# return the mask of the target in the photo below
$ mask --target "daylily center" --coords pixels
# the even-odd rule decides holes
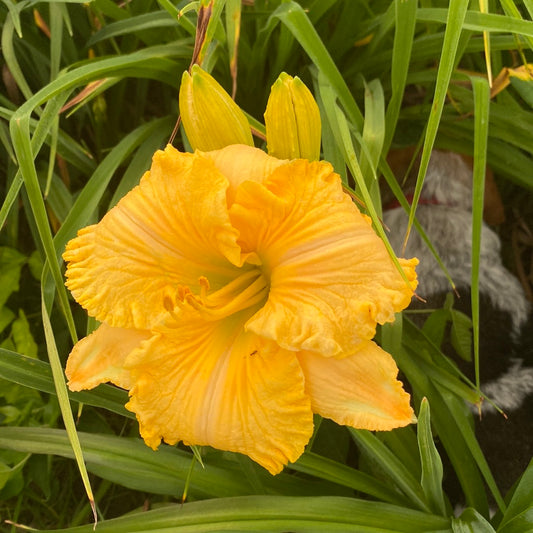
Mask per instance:
[[[200,294],[195,296],[188,287],[178,286],[178,297],[177,306],[183,309],[191,307],[200,313],[204,320],[213,321],[222,319],[260,303],[266,301],[269,290],[269,285],[265,276],[259,268],[255,267],[242,273],[220,289],[210,293],[210,285],[208,279],[203,276],[199,278]]]

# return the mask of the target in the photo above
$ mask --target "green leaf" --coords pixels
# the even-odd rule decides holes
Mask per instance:
[[[11,350],[11,351],[15,350],[15,348],[14,344],[10,338],[5,338],[0,344],[0,349],[3,350],[7,350],[7,351]]]
[[[365,117],[362,136],[362,141],[360,163],[361,170],[374,205],[376,206],[381,216],[381,206],[377,176],[377,169],[383,147],[385,132],[385,99],[382,85],[379,80],[375,79],[365,84]]]
[[[327,480],[377,498],[386,502],[406,505],[409,501],[399,493],[380,480],[366,473],[356,470],[345,465],[312,452],[305,452],[296,463],[290,464],[288,468],[303,473]]]
[[[36,250],[31,253],[28,262],[28,266],[33,277],[37,280],[41,279],[43,267],[43,263],[39,252]]]
[[[34,340],[25,314],[21,308],[19,311],[19,317],[13,321],[11,328],[12,339],[14,343],[16,351],[20,352],[29,357],[35,358],[37,355],[38,347]]]
[[[422,470],[421,485],[429,505],[431,511],[437,514],[446,515],[446,509],[442,487],[443,473],[443,469],[442,462],[433,440],[430,421],[430,409],[428,399],[423,397],[418,417],[418,445],[420,454]]]
[[[479,363],[479,314],[480,310],[479,291],[479,276],[481,256],[481,244],[483,216],[485,181],[490,100],[490,88],[487,80],[479,77],[471,77],[474,94],[475,117],[474,142],[474,152],[472,198],[472,243],[471,252],[472,256],[471,287],[472,322],[474,357],[476,384],[478,388],[480,384]]]
[[[459,356],[466,361],[472,361],[472,321],[468,316],[461,312],[450,308],[449,314],[452,324],[450,333],[452,346],[453,346]]]
[[[132,489],[153,493],[179,497],[183,492],[190,470],[193,453],[162,444],[157,451],[152,450],[140,439],[78,432],[88,470],[102,478]],[[229,454],[225,454],[206,447],[206,454],[202,458],[205,468],[196,462],[189,482],[188,495],[197,499],[246,495],[253,493],[252,486],[243,474],[238,462]],[[0,448],[40,454],[49,454],[72,458],[74,454],[65,431],[46,428],[14,427],[0,427]],[[258,469],[258,478],[269,493],[305,495],[328,494],[331,488],[328,484],[311,481],[283,473],[273,477],[266,470]]]
[[[6,501],[11,499],[18,495],[23,491],[25,483],[23,473],[21,469],[15,467],[9,474],[9,476],[0,492],[0,501]]]
[[[58,222],[62,223],[68,214],[72,206],[73,201],[72,196],[68,189],[60,178],[54,173],[50,176],[50,180],[47,186],[47,191],[45,191],[46,202],[47,206],[53,213]],[[44,190],[45,183],[44,176],[39,176],[41,185]]]
[[[510,82],[513,87],[520,95],[529,106],[533,109],[533,80],[523,80],[513,76],[510,77]]]
[[[495,533],[494,529],[488,521],[473,508],[469,507],[463,511],[460,517],[456,518],[452,518],[452,529],[453,533]]]
[[[405,88],[413,44],[415,28],[417,7],[418,2],[415,0],[395,0],[394,4],[395,10],[395,29],[391,65],[391,78],[392,94],[387,106],[385,119],[386,123],[384,147],[384,152],[387,153],[392,141],[396,127],[402,102],[404,95]]]
[[[188,39],[174,42],[170,44],[150,47],[128,54],[94,60],[62,74],[35,94],[14,112],[11,122],[19,123],[23,118],[27,119],[34,109],[38,106],[57,95],[94,80],[102,79],[108,76],[119,76],[124,77],[131,76],[157,79],[173,87],[177,87],[178,79],[173,73],[179,72],[183,69],[174,61],[169,58],[173,57],[184,58],[189,56],[188,46],[191,40]]]
[[[433,424],[454,466],[455,471],[460,480],[466,495],[468,504],[484,514],[488,514],[485,490],[479,476],[481,472],[499,507],[504,510],[505,505],[474,433],[471,417],[462,399],[475,403],[479,401],[478,393],[458,383],[457,379],[441,368],[420,357],[421,347],[425,344],[415,342],[421,333],[409,320],[404,320],[404,328],[405,336],[403,349],[395,354],[399,367],[406,374],[409,381],[420,397],[427,396],[436,414],[433,418]],[[431,349],[432,343],[427,339],[426,346]]]
[[[52,234],[44,202],[42,196],[34,163],[34,157],[30,137],[29,116],[25,115],[21,118],[13,115],[10,125],[10,129],[16,154],[18,160],[33,214],[41,242],[45,252],[59,296],[59,301],[63,312],[72,338],[77,338],[73,319],[69,304],[68,298],[54,248]]]
[[[527,468],[522,476],[513,492],[507,508],[497,529],[498,533],[519,533],[533,530],[533,460],[531,460]]]
[[[0,459],[0,490],[4,488],[7,482],[18,474],[22,469],[26,462],[32,454],[28,454],[18,463],[12,467],[11,467]]]
[[[330,125],[329,120],[325,120],[322,118],[322,144],[323,158],[332,164],[335,170],[341,177],[342,182],[345,186],[348,183],[343,153],[336,141],[335,136]],[[326,116],[326,112],[320,91],[318,89],[318,84],[315,77],[315,97],[320,110],[321,118]]]
[[[409,499],[412,506],[425,511],[430,511],[422,489],[418,482],[401,462],[375,435],[368,431],[348,428],[354,440],[361,452],[367,455],[380,469]]]
[[[460,373],[455,365],[436,347],[431,339],[424,332],[420,330],[408,319],[404,319],[404,329],[405,335],[403,340],[405,348],[409,353],[410,358],[417,369],[425,373],[425,378],[429,378],[434,382],[452,392],[459,397],[473,404],[477,404],[480,400],[480,394],[470,386],[465,384],[466,378]],[[428,396],[424,392],[421,397]],[[392,327],[388,323],[385,327]]]
[[[42,361],[5,349],[0,348],[0,378],[34,389],[44,392],[54,394],[56,393],[50,365]],[[135,418],[132,412],[126,410],[124,406],[128,399],[126,392],[109,385],[102,385],[91,391],[69,392],[69,399],[82,403],[104,408],[128,418]]]
[[[378,436],[402,463],[406,466],[413,476],[419,479],[421,478],[421,470],[420,455],[418,449],[417,441],[416,426],[407,426],[403,428],[397,428],[392,431],[380,432]]]
[[[7,465],[9,464],[7,464],[1,460],[0,461],[0,490],[2,489],[10,478],[12,474],[12,468]]]
[[[116,3],[111,0],[94,0],[93,6],[102,11],[103,14],[113,19],[118,20],[128,18],[128,11],[120,7]]]
[[[21,410],[16,407],[12,405],[7,405],[0,408],[0,413],[2,416],[2,423],[9,425],[17,425],[21,418]]]
[[[1,308],[0,309],[0,333],[14,320],[16,315],[9,309],[7,307],[3,307]]]
[[[18,2],[17,4],[12,0],[2,0],[8,9],[9,10],[9,14],[17,31],[18,36],[22,38],[22,31],[20,19],[20,12],[28,5],[27,1]]]
[[[139,32],[151,29],[156,29],[166,27],[178,27],[178,21],[174,19],[165,11],[157,11],[126,18],[107,25],[93,34],[86,44],[87,48],[93,46],[100,41],[121,35],[128,34],[135,34]]]
[[[446,27],[442,51],[440,57],[435,89],[430,115],[427,123],[425,137],[412,205],[409,215],[408,227],[405,242],[407,241],[414,220],[416,209],[422,189],[424,178],[426,174],[442,114],[448,86],[454,66],[458,60],[457,55],[465,15],[469,4],[469,0],[450,0],[449,9],[445,10],[446,20]],[[419,15],[422,10],[417,10]]]
[[[44,291],[41,289],[41,310],[47,350],[58,401],[60,408],[64,425],[73,451],[81,478],[90,504],[93,511],[95,526],[98,519],[91,485],[86,467],[84,458],[68,396],[64,374],[56,344],[54,334],[48,313],[46,307],[44,295]]]
[[[507,178],[524,188],[529,190],[533,190],[533,180],[532,176],[524,172],[524,168],[529,168],[532,163],[532,159],[525,153],[511,144],[491,136],[488,140],[488,148],[487,161],[494,172]],[[456,122],[453,125],[442,122],[439,128],[439,132],[438,143],[440,148],[460,152],[470,152],[472,144],[472,136],[467,124],[463,124]],[[510,126],[501,131],[505,133],[505,137],[510,136],[505,132],[510,131]],[[491,124],[491,132],[493,129],[493,124]]]
[[[11,74],[15,80],[19,89],[27,99],[31,98],[33,94],[21,68],[15,52],[14,39],[14,33],[15,25],[20,26],[17,29],[20,37],[21,37],[20,22],[18,15],[13,16],[14,12],[10,11],[9,15],[5,18],[2,28],[1,42],[2,50],[2,54],[6,64]]]
[[[61,94],[52,98],[47,104],[39,120],[30,120],[30,130],[33,134],[31,142],[32,150],[37,154],[45,141],[51,142],[50,130],[52,129],[58,114],[68,95],[66,94]],[[71,162],[79,171],[90,173],[94,167],[94,163],[89,157],[87,153],[79,144],[62,132],[59,132],[58,145],[58,149],[60,154],[65,160]],[[16,199],[22,185],[23,180],[20,168],[14,178],[0,210],[0,227],[3,226],[8,214]],[[12,118],[13,112],[0,108],[0,115],[8,121]]]
[[[257,531],[280,532],[295,531],[303,533],[344,532],[375,533],[403,532],[410,533],[414,531],[427,532],[436,531],[443,533],[451,531],[449,519],[386,504],[352,498],[330,497],[301,498],[273,496],[248,496],[235,498],[224,498],[169,506],[160,509],[138,513],[103,522],[98,525],[98,532],[129,533],[156,531],[160,533],[202,533],[226,531],[242,532]],[[55,533],[92,533],[92,526],[83,526],[78,528],[55,530]]]
[[[424,323],[422,330],[427,337],[438,347],[441,347],[443,342],[447,324],[448,324],[450,317],[450,311],[447,309],[437,309],[430,314]]]
[[[462,28],[482,32],[482,31],[497,32],[507,32],[519,34],[528,37],[533,37],[533,22],[496,14],[491,14],[470,10],[465,15]],[[419,9],[417,14],[418,20],[446,23],[450,23],[449,12],[452,9],[436,8],[426,8],[424,9]]]
[[[427,397],[431,403],[433,414],[433,425],[437,434],[447,453],[463,489],[467,502],[485,515],[488,515],[488,504],[484,486],[472,452],[476,453],[476,457],[482,462],[478,454],[478,444],[472,429],[469,425],[469,415],[465,408],[464,401],[442,387],[437,376],[440,372],[440,368],[433,364],[428,363],[419,353],[419,347],[406,336],[402,348],[393,354],[400,369],[404,373],[412,387],[414,396],[420,398]],[[418,330],[409,321],[404,319],[404,331],[407,332],[412,329]],[[490,477],[490,472],[484,463],[483,467],[485,476]],[[429,369],[433,369],[434,374],[430,373]]]
[[[27,259],[26,257],[15,249],[3,246],[5,247],[0,247],[0,307],[4,306],[7,300],[12,293],[18,291],[21,270]]]

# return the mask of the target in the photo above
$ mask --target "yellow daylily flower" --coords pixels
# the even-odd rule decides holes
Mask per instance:
[[[268,153],[273,156],[282,159],[290,159],[303,158],[311,161],[320,159],[321,123],[319,109],[310,91],[298,77],[294,78],[283,72],[272,86],[264,117],[265,121]]]
[[[253,147],[253,140],[250,126],[246,117],[239,107],[214,78],[197,65],[193,65],[190,75],[186,70],[182,77],[179,95],[179,103],[181,118],[192,148],[207,151],[219,149],[232,144],[245,144]]]
[[[246,454],[273,474],[300,457],[313,432],[313,412],[359,429],[386,430],[410,424],[414,419],[408,396],[396,378],[398,370],[391,356],[372,341],[377,323],[383,324],[408,305],[416,285],[415,259],[399,259],[411,286],[407,286],[369,222],[343,190],[340,179],[328,162],[278,159],[247,145],[232,145],[213,151],[182,153],[171,146],[155,153],[151,167],[141,180],[98,224],[83,228],[65,250],[67,285],[76,300],[94,317],[102,323],[96,331],[76,344],[68,359],[66,371],[71,390],[87,389],[107,381],[129,390],[128,409],[136,413],[144,441],[155,450],[161,442],[203,445]]]

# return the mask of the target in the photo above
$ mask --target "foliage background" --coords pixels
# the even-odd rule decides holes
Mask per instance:
[[[531,465],[510,493],[501,495],[473,432],[473,420],[463,401],[478,402],[479,392],[452,367],[436,345],[406,317],[380,330],[380,343],[395,356],[412,389],[420,424],[381,435],[349,429],[317,419],[315,439],[299,461],[274,478],[246,458],[209,449],[191,451],[181,446],[153,452],[139,440],[136,423],[124,408],[126,394],[107,385],[84,393],[67,393],[61,368],[75,339],[96,326],[71,302],[63,285],[61,252],[79,228],[96,221],[137,182],[149,165],[152,152],[166,144],[179,114],[177,99],[180,78],[191,62],[199,2],[21,1],[4,0],[0,6],[3,82],[0,98],[1,183],[0,244],[0,528],[15,532],[14,522],[45,530],[92,531],[91,500],[96,500],[100,531],[483,531],[522,532],[533,529],[533,469]],[[203,65],[231,92],[236,78],[236,99],[259,131],[270,87],[281,71],[300,76],[312,89],[320,105],[323,122],[323,153],[378,221],[381,207],[376,179],[382,173],[390,184],[395,183],[384,157],[390,148],[418,144],[423,148],[419,187],[433,146],[474,155],[474,216],[480,217],[483,170],[487,161],[497,174],[508,209],[517,208],[524,218],[532,215],[533,83],[531,75],[509,77],[510,85],[491,98],[487,70],[497,73],[531,63],[533,2],[507,0],[482,2],[425,0],[302,0],[298,2],[215,0],[203,50]],[[443,467],[434,442],[445,459],[445,477],[457,475],[466,510],[453,513],[456,495],[442,491]],[[174,145],[187,149],[188,143],[179,133]],[[467,327],[462,341],[472,342]],[[474,340],[478,326],[474,305]],[[479,236],[474,234],[474,258]]]

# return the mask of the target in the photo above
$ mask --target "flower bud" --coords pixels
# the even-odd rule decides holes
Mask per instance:
[[[238,106],[215,79],[197,65],[193,65],[191,75],[186,71],[183,75],[179,95],[179,105],[182,122],[189,141],[193,149],[208,151],[224,148],[229,145],[237,144],[254,145],[250,127],[247,118]]]
[[[311,160],[318,160],[320,156],[321,126],[319,109],[311,93],[305,85],[298,77],[294,78],[285,73],[281,74],[272,87],[264,117],[265,121],[268,153],[272,156],[281,159],[290,159],[301,158]]]

